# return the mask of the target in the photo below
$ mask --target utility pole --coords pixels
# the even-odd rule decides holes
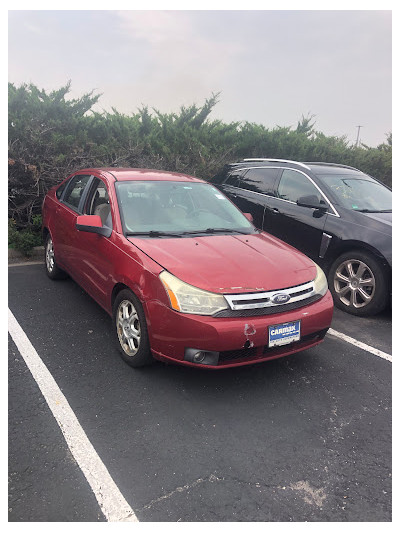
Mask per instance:
[[[360,132],[360,128],[364,126],[359,125],[358,127],[357,125],[358,130],[357,134],[356,147],[359,145]]]

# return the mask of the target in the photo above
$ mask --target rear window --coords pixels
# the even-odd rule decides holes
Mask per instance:
[[[280,173],[282,169],[274,168],[255,168],[248,170],[241,180],[241,188],[255,192],[265,194],[270,196],[275,195],[274,191],[274,187],[276,180]]]
[[[62,194],[66,187],[69,182],[69,180],[66,181],[60,185],[56,191],[56,196],[59,200],[61,198]]]
[[[87,183],[91,175],[77,175],[70,180],[68,188],[64,196],[63,201],[77,210],[79,205],[84,189],[85,190]]]
[[[243,171],[237,171],[237,170],[230,173],[225,183],[226,184],[237,187],[241,186],[240,185],[240,178]]]

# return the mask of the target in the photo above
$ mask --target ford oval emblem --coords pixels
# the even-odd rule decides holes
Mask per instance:
[[[285,293],[278,293],[272,298],[272,302],[276,304],[282,304],[286,303],[290,300],[291,296]]]

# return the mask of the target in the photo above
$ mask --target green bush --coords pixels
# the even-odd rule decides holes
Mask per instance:
[[[41,231],[41,216],[36,214],[33,219],[31,228],[23,229],[19,231],[16,226],[16,223],[14,219],[9,219],[8,224],[8,245],[24,254],[24,256],[28,257],[32,256],[33,248],[42,244]]]
[[[296,128],[277,126],[270,129],[261,124],[242,122],[225,123],[220,120],[210,120],[209,115],[218,102],[219,94],[214,94],[201,105],[182,106],[178,112],[165,113],[144,106],[128,116],[115,111],[99,113],[91,109],[100,97],[92,92],[75,99],[68,98],[70,83],[48,94],[32,84],[19,86],[9,83],[9,136],[8,183],[9,217],[13,218],[19,227],[35,232],[35,215],[39,215],[44,196],[48,190],[73,172],[82,168],[120,166],[163,170],[181,172],[209,179],[219,172],[225,164],[246,157],[264,157],[290,159],[301,161],[320,161],[345,164],[356,167],[392,186],[392,137],[389,133],[385,142],[374,149],[365,145],[354,146],[344,137],[327,136],[315,129],[314,115],[300,118]]]

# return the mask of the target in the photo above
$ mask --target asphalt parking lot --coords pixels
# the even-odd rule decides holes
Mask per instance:
[[[304,352],[266,363],[214,372],[157,363],[143,369],[131,369],[120,359],[111,336],[110,317],[71,280],[53,282],[47,277],[41,264],[9,266],[9,307],[66,398],[98,455],[139,521],[223,522],[228,521],[321,521],[391,521],[391,363],[355,345],[329,334],[321,345]],[[13,340],[9,336],[9,521],[106,521],[105,517],[83,473],[76,462],[38,386]],[[331,328],[391,355],[391,310],[374,318],[359,319],[336,310]]]

